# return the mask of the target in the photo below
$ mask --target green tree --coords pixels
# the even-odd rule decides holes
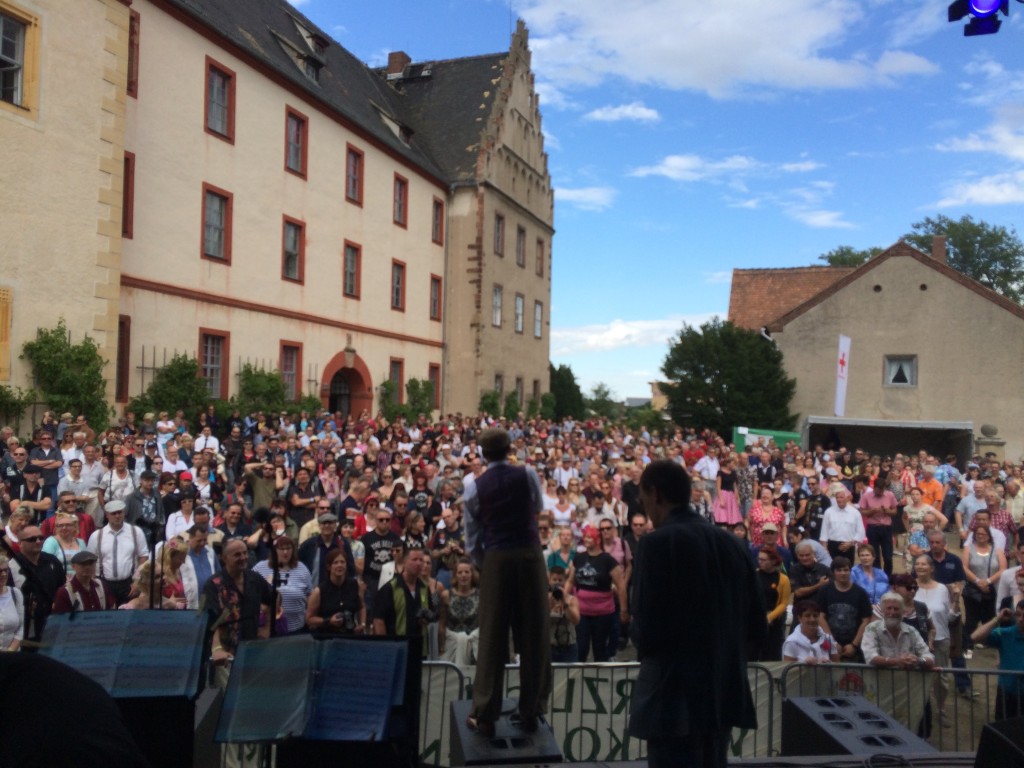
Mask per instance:
[[[554,394],[550,392],[542,393],[540,407],[540,417],[549,421],[555,418],[556,410],[556,400]]]
[[[0,423],[7,424],[14,422],[19,422],[26,409],[33,401],[35,397],[34,391],[30,390],[26,392],[19,387],[11,387],[3,384],[0,388]]]
[[[662,367],[666,380],[664,387],[669,403],[670,414],[677,423],[710,428],[723,435],[736,425],[785,430],[792,429],[796,418],[788,409],[797,383],[785,375],[782,352],[756,332],[741,328],[715,317],[697,329],[685,324],[671,346]]]
[[[522,409],[517,393],[513,391],[508,393],[505,397],[503,411],[502,415],[509,421],[517,419]]]
[[[399,416],[405,416],[405,410],[404,405],[399,402],[399,394],[397,384],[389,378],[384,378],[380,386],[380,409],[385,419],[390,422],[394,422]]]
[[[244,415],[256,411],[262,411],[267,414],[280,412],[285,409],[287,399],[285,381],[278,370],[269,371],[258,369],[246,362],[239,373],[238,395],[235,399],[237,406]]]
[[[609,419],[617,418],[621,410],[621,406],[614,398],[614,396],[609,387],[603,382],[599,382],[591,387],[590,395],[585,401],[586,408],[596,415]]]
[[[38,328],[35,340],[24,343],[21,358],[28,360],[32,368],[35,385],[50,408],[58,412],[66,411],[84,415],[96,431],[105,428],[110,419],[110,409],[105,400],[106,383],[103,374],[105,363],[95,341],[86,334],[78,344],[72,344],[65,321],[62,317],[54,329]]]
[[[529,419],[533,419],[541,415],[541,403],[536,399],[531,399],[527,402],[526,417]]]
[[[644,428],[651,430],[662,427],[667,419],[664,413],[653,408],[649,405],[644,405],[639,407],[626,409],[625,420],[628,427],[632,430],[637,430]]]
[[[1024,245],[1014,229],[973,220],[968,214],[956,221],[942,214],[933,218],[927,217],[911,226],[913,231],[903,238],[926,253],[931,253],[932,236],[943,235],[947,238],[947,263],[958,271],[1018,303],[1024,301],[1024,284],[1021,279],[1024,268]]]
[[[501,394],[496,390],[492,390],[483,393],[480,398],[478,409],[479,412],[493,417],[499,416],[501,412]]]
[[[406,384],[406,408],[409,419],[416,419],[421,413],[429,415],[434,410],[435,396],[433,384],[427,379],[421,379],[411,378]]]
[[[206,408],[210,401],[209,385],[200,375],[200,368],[197,359],[183,354],[177,354],[162,368],[158,371],[144,392],[129,401],[125,409],[140,415],[146,412],[157,412],[164,410],[172,413],[179,409],[184,411],[189,417]]]
[[[848,245],[841,245],[819,256],[819,260],[825,262],[830,266],[855,267],[860,265],[882,252],[882,248],[876,247],[860,250]]]
[[[563,364],[556,367],[549,363],[550,383],[550,392],[554,397],[554,413],[551,418],[561,419],[567,416],[578,418],[582,417],[585,411],[583,395],[575,376],[569,366]]]

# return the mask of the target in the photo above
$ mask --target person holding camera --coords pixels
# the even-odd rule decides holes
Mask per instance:
[[[392,579],[380,587],[374,602],[373,635],[422,637],[422,657],[427,658],[429,648],[427,626],[438,618],[438,610],[427,580],[429,559],[422,549],[412,549],[405,557],[402,570]]]
[[[366,613],[363,598],[365,585],[348,575],[348,566],[345,549],[335,548],[328,551],[326,558],[328,574],[311,593],[307,603],[306,616],[307,625],[315,636],[326,637],[349,634],[361,634],[365,631]]]
[[[581,619],[579,604],[575,596],[565,592],[566,569],[558,564],[548,570],[548,602],[550,621],[551,649],[551,659],[553,663],[577,663],[579,656],[576,634],[576,627]]]
[[[1013,610],[1005,607],[1000,609],[997,615],[975,629],[970,638],[973,643],[984,643],[999,651],[999,670],[1006,672],[1018,672],[1024,670],[1024,601],[1019,601]],[[997,687],[995,714],[994,720],[1018,717],[1024,714],[1024,686],[1021,677],[1013,675],[1000,675]]]

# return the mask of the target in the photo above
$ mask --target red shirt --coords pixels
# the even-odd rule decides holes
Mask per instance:
[[[97,579],[93,579],[88,588],[84,587],[77,577],[73,577],[67,584],[59,588],[56,594],[52,608],[52,614],[71,613],[73,602],[69,591],[73,591],[81,597],[82,610],[91,611],[116,609],[116,601],[108,587]],[[99,595],[101,589],[104,594],[104,601],[101,605]]]

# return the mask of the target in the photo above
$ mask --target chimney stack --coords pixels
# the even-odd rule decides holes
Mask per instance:
[[[411,62],[410,57],[403,51],[397,51],[388,53],[387,75],[401,75],[404,70]]]
[[[946,236],[942,235],[933,235],[931,252],[932,258],[941,263],[945,264],[947,261]]]

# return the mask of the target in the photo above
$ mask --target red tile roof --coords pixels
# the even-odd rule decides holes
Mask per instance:
[[[728,319],[739,327],[758,330],[816,296],[856,269],[852,267],[809,266],[805,267],[770,269],[733,269]]]

